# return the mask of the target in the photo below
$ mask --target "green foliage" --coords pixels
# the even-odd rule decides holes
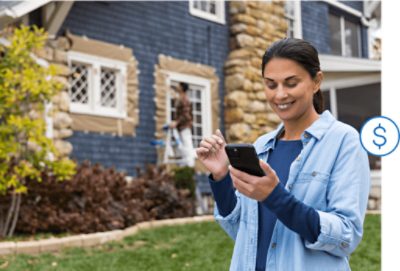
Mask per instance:
[[[8,262],[8,271],[21,270],[58,270],[62,271],[77,270],[86,271],[115,270],[122,271],[126,270],[133,271],[145,270],[149,271],[164,270],[188,270],[193,271],[208,270],[228,270],[231,259],[234,243],[222,230],[216,222],[207,222],[188,225],[167,227],[143,231],[120,242],[108,243],[99,248],[83,249],[71,249],[55,255],[49,254],[43,254],[36,256],[19,255],[0,258],[0,266]],[[359,247],[350,257],[351,270],[356,271],[372,271],[381,270],[381,254],[380,245],[381,235],[380,216],[367,215],[365,223],[365,230],[363,239]],[[51,267],[52,263],[57,263],[57,267]]]
[[[194,198],[195,196],[195,181],[194,176],[195,172],[193,168],[186,166],[184,167],[178,167],[173,169],[174,174],[175,186],[180,189],[188,189],[190,192],[191,197]]]
[[[41,29],[22,26],[9,35],[3,33],[11,43],[4,45],[0,45],[0,153],[0,195],[9,190],[19,193],[26,192],[26,187],[23,182],[24,179],[29,178],[40,181],[40,172],[45,168],[53,170],[54,174],[62,180],[71,176],[75,171],[75,164],[67,158],[61,160],[51,140],[45,136],[44,105],[49,102],[54,95],[63,88],[62,84],[56,81],[54,77],[57,73],[56,69],[52,66],[47,67],[39,65],[33,52],[42,49],[47,39],[47,34]]]

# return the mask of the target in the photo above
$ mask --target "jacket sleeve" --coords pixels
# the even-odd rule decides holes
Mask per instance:
[[[234,240],[236,240],[236,237],[238,232],[240,220],[241,208],[241,195],[238,191],[234,191],[237,198],[236,204],[232,212],[226,216],[222,216],[219,212],[217,207],[215,203],[214,214],[214,216],[216,220],[220,225],[225,232]]]
[[[336,256],[343,257],[349,256],[356,248],[362,239],[363,229],[363,224],[368,200],[370,184],[370,173],[367,153],[363,149],[360,143],[358,132],[352,130],[345,135],[332,170],[330,179],[327,190],[327,207],[326,211],[317,210],[320,217],[320,233],[316,242],[312,243],[305,241],[306,248],[316,250],[321,250]]]

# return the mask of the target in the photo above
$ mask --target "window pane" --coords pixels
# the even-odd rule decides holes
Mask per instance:
[[[360,132],[362,124],[370,117],[381,115],[381,85],[378,83],[374,84],[361,86],[337,90],[338,116],[339,120],[349,124],[355,128]],[[371,169],[380,169],[380,158],[373,156],[369,156]]]
[[[359,27],[357,24],[347,21],[345,21],[345,56],[350,57],[357,57],[361,56],[359,46]]]
[[[203,11],[208,12],[208,1],[200,1],[200,9]]]
[[[199,115],[195,115],[195,117],[194,121],[197,123],[201,124],[202,122],[202,118],[201,114],[197,114]]]
[[[210,1],[209,6],[209,11],[210,13],[215,15],[216,13],[216,1]]]
[[[82,64],[77,63],[73,63],[72,66],[72,74],[70,78],[70,82],[71,86],[70,91],[70,98],[72,103],[75,103],[88,104],[89,100],[89,74],[88,76],[89,70],[89,66]]]
[[[195,107],[194,107],[196,111],[202,112],[201,111],[201,103],[195,103]]]
[[[101,106],[113,108],[117,108],[117,89],[116,82],[117,78],[116,71],[110,69],[102,68],[101,71]]]
[[[331,54],[336,55],[342,55],[341,48],[341,36],[340,19],[339,17],[331,14],[329,14],[329,22],[330,36],[330,40]]]

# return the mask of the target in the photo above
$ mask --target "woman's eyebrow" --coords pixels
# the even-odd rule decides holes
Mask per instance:
[[[291,76],[290,76],[284,79],[285,81],[298,77],[295,75]],[[271,81],[276,81],[274,79],[266,77],[263,77],[263,78]]]

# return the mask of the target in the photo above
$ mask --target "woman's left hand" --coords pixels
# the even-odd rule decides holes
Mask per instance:
[[[252,175],[229,166],[229,168],[234,187],[241,193],[246,196],[250,198],[254,199],[258,201],[262,201],[266,199],[278,184],[279,183],[279,179],[275,172],[268,164],[261,160],[259,160],[260,166],[265,171],[266,176],[260,177]]]

